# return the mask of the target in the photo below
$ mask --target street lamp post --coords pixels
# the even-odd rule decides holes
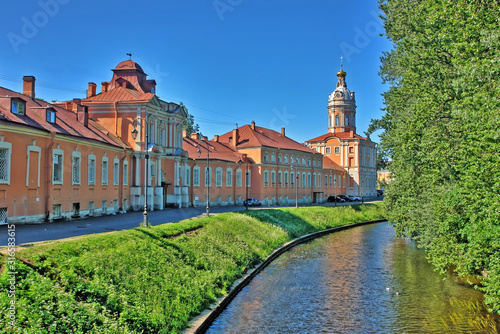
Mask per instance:
[[[207,185],[206,207],[206,214],[208,218],[210,213],[209,194],[211,177],[210,173],[209,164],[209,145],[207,141],[207,171],[205,177],[205,181]],[[198,149],[197,152],[199,158],[201,155],[201,150],[199,147],[201,146],[198,146]]]
[[[148,148],[149,142],[149,136],[148,121],[149,117],[153,117],[159,119],[155,115],[151,114],[145,116],[145,175],[144,188],[145,200],[143,216],[143,221],[140,225],[144,227],[149,227],[150,225],[148,218],[148,196],[147,191],[148,191],[149,165],[149,152]],[[137,123],[140,118],[135,118],[132,123],[134,127],[131,133],[134,140],[137,138],[138,132],[137,128]]]

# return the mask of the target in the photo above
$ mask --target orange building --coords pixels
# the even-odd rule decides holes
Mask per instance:
[[[287,137],[283,127],[280,133],[269,129],[257,126],[254,121],[249,125],[245,125],[225,134],[218,136],[209,141],[200,139],[198,134],[194,134],[189,138],[184,138],[184,147],[189,154],[193,184],[191,185],[192,205],[205,204],[207,193],[207,178],[212,181],[210,188],[210,205],[221,205],[242,204],[248,193],[248,198],[256,198],[262,201],[264,205],[281,205],[294,204],[297,197],[300,204],[325,202],[328,196],[345,193],[345,186],[346,172],[332,161],[328,161],[325,167],[323,155]],[[207,146],[210,151],[208,175],[206,165],[207,154],[206,150]],[[199,148],[201,152],[200,157],[196,156]]]
[[[23,80],[23,95],[0,87],[0,223],[13,222],[23,223],[38,222],[76,217],[115,213],[127,206],[129,190],[129,175],[130,153],[126,144],[117,137],[107,134],[107,130],[89,117],[87,107],[75,102],[71,111],[35,98],[35,78],[27,75]]]
[[[97,95],[95,83],[89,83],[87,98],[78,102],[88,107],[89,117],[108,130],[110,135],[118,137],[132,150],[131,163],[130,205],[132,209],[137,210],[144,206],[145,186],[147,181],[148,210],[161,210],[168,206],[182,207],[188,205],[188,188],[181,183],[181,176],[185,173],[187,157],[187,153],[183,151],[182,130],[187,113],[183,106],[172,102],[167,102],[160,99],[155,95],[156,85],[155,80],[148,80],[147,76],[139,65],[130,59],[118,64],[113,70],[112,80],[103,82],[101,92]],[[148,167],[146,168],[145,158],[148,154]]]
[[[242,204],[245,198],[258,198],[265,205],[324,202],[329,196],[348,192],[351,187],[343,158],[328,159],[329,154],[317,146],[312,149],[286,136],[284,127],[280,132],[257,126],[254,122],[209,140],[196,134],[188,136],[183,131],[183,123],[188,114],[182,104],[164,101],[155,95],[156,82],[149,79],[140,66],[131,60],[120,62],[114,69],[111,80],[102,82],[99,94],[95,83],[89,83],[86,98],[56,103],[49,103],[35,98],[35,77],[24,77],[23,95],[0,87],[0,223],[13,222],[19,223],[40,222],[121,212],[131,210],[142,210],[147,200],[149,210],[161,210],[167,207],[180,207],[205,205],[208,196],[211,205],[229,205]],[[353,142],[353,147],[372,147],[369,141],[351,133],[348,142]],[[350,130],[345,125],[342,132],[335,132],[335,138],[343,139]],[[345,155],[350,158],[350,151]]]
[[[362,137],[356,134],[356,108],[355,93],[348,90],[345,78],[347,73],[343,71],[341,63],[341,70],[337,73],[338,79],[336,89],[329,95],[328,112],[328,133],[318,137],[308,140],[307,145],[343,168],[348,174],[346,189],[346,193],[350,195],[365,196],[369,197],[376,196],[376,144],[371,141],[369,137]]]

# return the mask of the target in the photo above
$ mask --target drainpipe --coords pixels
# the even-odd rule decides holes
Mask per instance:
[[[45,210],[46,214],[45,217],[45,221],[48,221],[49,219],[50,214],[49,207],[50,200],[52,187],[51,184],[51,151],[53,147],[55,142],[54,141],[56,134],[56,132],[52,132],[50,133],[51,137],[50,142],[47,148],[46,165],[46,187],[45,206]]]
[[[114,102],[115,122],[115,136],[120,137],[118,134],[118,123],[117,125],[118,119],[118,111],[117,109],[118,101],[116,101]]]

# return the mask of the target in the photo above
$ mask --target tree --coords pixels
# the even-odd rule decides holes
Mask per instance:
[[[382,128],[380,147],[388,153],[392,162],[388,168],[396,176],[387,187],[385,202],[389,220],[393,222],[398,235],[412,237],[426,250],[429,260],[443,273],[452,268],[460,275],[486,275],[481,289],[486,292],[485,299],[493,311],[500,312],[500,130],[500,48],[499,5],[497,1],[475,0],[419,0],[380,0],[386,35],[393,44],[393,49],[383,54],[380,75],[390,88],[384,93],[385,114],[381,119],[373,120],[368,133]]]
[[[195,123],[194,117],[191,113],[190,115],[187,108],[181,101],[180,104],[185,110],[188,116],[184,119],[183,124],[183,130],[184,128],[187,132],[188,137],[191,133],[198,133],[199,131],[199,125]]]

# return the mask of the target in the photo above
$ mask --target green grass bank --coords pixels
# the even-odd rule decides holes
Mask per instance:
[[[10,326],[9,308],[12,299],[8,292],[11,288],[9,269],[6,265],[7,256],[2,256],[0,304],[0,333],[180,333],[187,325],[189,320],[204,310],[219,297],[226,294],[232,283],[286,242],[300,236],[325,229],[385,217],[380,203],[337,207],[320,207],[286,208],[227,213],[207,218],[192,219],[176,223],[89,236],[71,240],[36,245],[16,252],[15,273],[15,327]]]

